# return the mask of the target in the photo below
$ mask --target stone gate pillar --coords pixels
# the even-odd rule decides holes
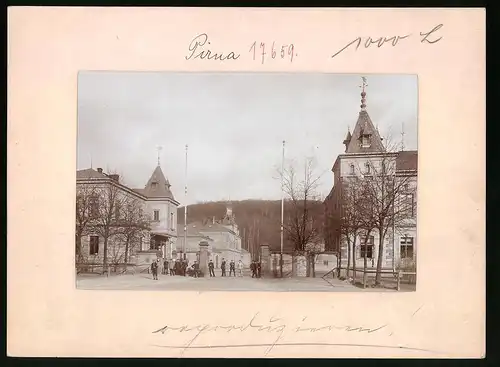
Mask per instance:
[[[199,256],[199,263],[200,269],[203,274],[204,277],[207,277],[209,275],[208,272],[208,263],[209,259],[208,248],[209,244],[205,241],[201,241],[199,244],[200,249]]]
[[[261,269],[262,276],[270,276],[272,271],[271,270],[271,265],[270,250],[268,245],[262,245],[260,248]]]

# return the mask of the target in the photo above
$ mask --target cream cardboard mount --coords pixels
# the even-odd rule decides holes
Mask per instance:
[[[485,9],[314,9],[50,8],[10,7],[9,11],[8,206],[8,352],[10,356],[211,357],[336,357],[479,358],[485,355],[485,235],[485,164]],[[400,293],[283,293],[85,291],[75,289],[74,247],[75,175],[77,124],[77,73],[82,70],[137,71],[408,74],[418,75],[419,224],[418,283],[416,292]],[[193,38],[206,33],[207,44],[199,46],[191,58]],[[195,57],[199,52],[209,50],[223,58]],[[262,59],[261,43],[268,49]]]

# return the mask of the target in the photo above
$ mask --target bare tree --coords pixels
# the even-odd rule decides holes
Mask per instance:
[[[127,196],[115,181],[111,179],[107,182],[85,183],[80,184],[77,192],[88,192],[92,193],[88,201],[88,207],[87,211],[88,217],[86,228],[103,239],[103,270],[107,272],[108,266],[108,245],[113,237],[124,232],[120,225],[120,219],[122,208],[124,208],[128,200]],[[113,250],[112,257],[112,261],[116,261],[115,258],[119,256],[117,250]]]
[[[295,252],[302,253],[306,253],[306,244],[318,242],[321,238],[321,234],[317,227],[313,224],[314,219],[312,209],[313,206],[321,203],[317,191],[321,175],[316,174],[316,162],[314,158],[309,157],[305,159],[303,172],[297,171],[295,164],[291,163],[280,174],[280,179],[283,178],[283,189],[286,196],[284,232],[288,238],[293,244]]]
[[[351,265],[351,255],[352,259],[353,278],[356,279],[356,250],[357,240],[366,224],[365,211],[366,204],[363,199],[363,184],[359,177],[352,177],[342,183],[341,190],[341,200],[342,204],[341,208],[340,227],[341,242],[347,243],[347,276],[349,276]]]
[[[98,193],[96,185],[90,184],[82,184],[77,187],[76,206],[76,218],[75,222],[76,226],[75,231],[75,243],[76,261],[79,262],[85,260],[82,252],[82,238],[89,233],[89,229],[91,226],[94,212],[92,212],[93,204],[98,196]]]
[[[125,243],[124,245],[123,262],[128,263],[130,255],[138,244],[139,240],[145,233],[151,229],[151,218],[144,212],[141,201],[133,196],[124,198],[123,209],[119,218],[120,231],[119,231]]]
[[[377,268],[375,283],[378,286],[381,282],[381,273],[384,254],[384,242],[389,231],[392,231],[405,223],[414,209],[414,204],[413,200],[414,194],[408,184],[412,177],[403,175],[396,175],[396,154],[392,153],[386,153],[378,161],[373,164],[369,164],[369,171],[362,176],[363,182],[365,216],[364,223],[365,243],[372,230],[378,234],[378,245]],[[406,200],[409,195],[411,200]]]

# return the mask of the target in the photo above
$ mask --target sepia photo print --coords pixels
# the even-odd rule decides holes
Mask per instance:
[[[418,80],[416,75],[372,75],[301,73],[191,73],[81,71],[78,76],[78,120],[76,190],[75,249],[76,285],[78,289],[107,290],[205,291],[394,292],[415,291],[417,280],[417,188],[418,162],[417,139]]]

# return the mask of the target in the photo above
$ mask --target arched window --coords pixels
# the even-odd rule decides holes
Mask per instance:
[[[371,172],[371,167],[369,162],[366,162],[365,165],[365,170],[366,174],[370,174]]]
[[[354,164],[350,164],[350,174],[353,175],[355,174],[355,169]]]

